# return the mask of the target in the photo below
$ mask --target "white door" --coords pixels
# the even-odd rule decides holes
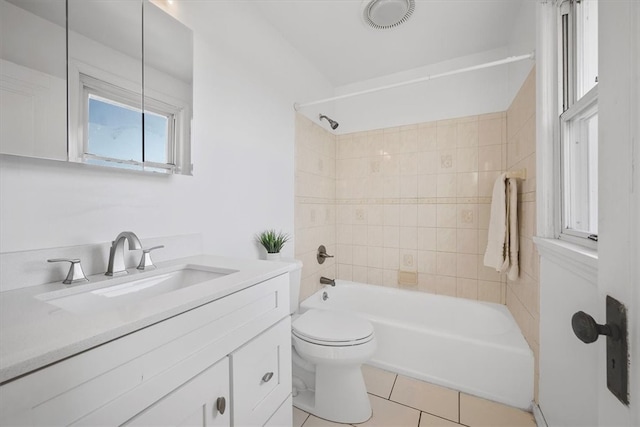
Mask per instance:
[[[594,315],[599,323],[604,323],[605,296],[610,295],[623,303],[627,307],[630,358],[629,371],[629,389],[630,405],[625,407],[607,388],[605,367],[607,363],[605,338],[601,337],[594,345],[598,345],[598,417],[600,426],[640,426],[640,333],[640,205],[640,2],[636,0],[615,1],[611,0],[600,0],[599,5],[599,195],[599,231],[598,254],[599,259],[598,286],[600,313]]]

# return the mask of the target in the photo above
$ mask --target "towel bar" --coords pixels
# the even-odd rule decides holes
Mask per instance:
[[[506,175],[506,178],[515,178],[519,179],[526,180],[527,176],[527,172],[526,168],[522,169],[513,171],[508,171]]]

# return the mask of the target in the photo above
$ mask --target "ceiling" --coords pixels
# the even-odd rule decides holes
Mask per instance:
[[[252,4],[267,21],[273,26],[336,87],[411,69],[506,46],[523,2],[533,0],[417,0],[414,14],[407,22],[396,28],[388,30],[375,30],[365,26],[361,16],[363,2],[359,0],[252,0]]]

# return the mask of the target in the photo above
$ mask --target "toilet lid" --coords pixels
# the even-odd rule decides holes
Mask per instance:
[[[359,317],[345,313],[334,311],[312,309],[304,313],[293,322],[292,326],[292,330],[295,335],[303,339],[315,342],[338,343],[352,343],[357,341],[361,341],[372,336],[374,331],[372,324],[368,321]]]

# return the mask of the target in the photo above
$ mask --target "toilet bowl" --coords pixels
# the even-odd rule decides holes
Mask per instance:
[[[294,388],[294,406],[327,420],[343,423],[358,423],[366,421],[371,415],[371,408],[360,366],[372,357],[376,347],[376,343],[372,326],[368,321],[348,314],[317,310],[309,310],[293,321],[292,328],[292,339],[294,354],[293,366]]]
[[[298,314],[301,269],[302,265],[299,261],[295,261],[295,267],[290,273],[291,310],[293,316],[292,326],[293,392],[293,404],[298,408],[323,419],[341,423],[360,423],[369,419],[372,413],[369,399],[360,366],[372,357],[376,348],[376,341],[372,324],[368,320],[346,313],[314,309]]]

